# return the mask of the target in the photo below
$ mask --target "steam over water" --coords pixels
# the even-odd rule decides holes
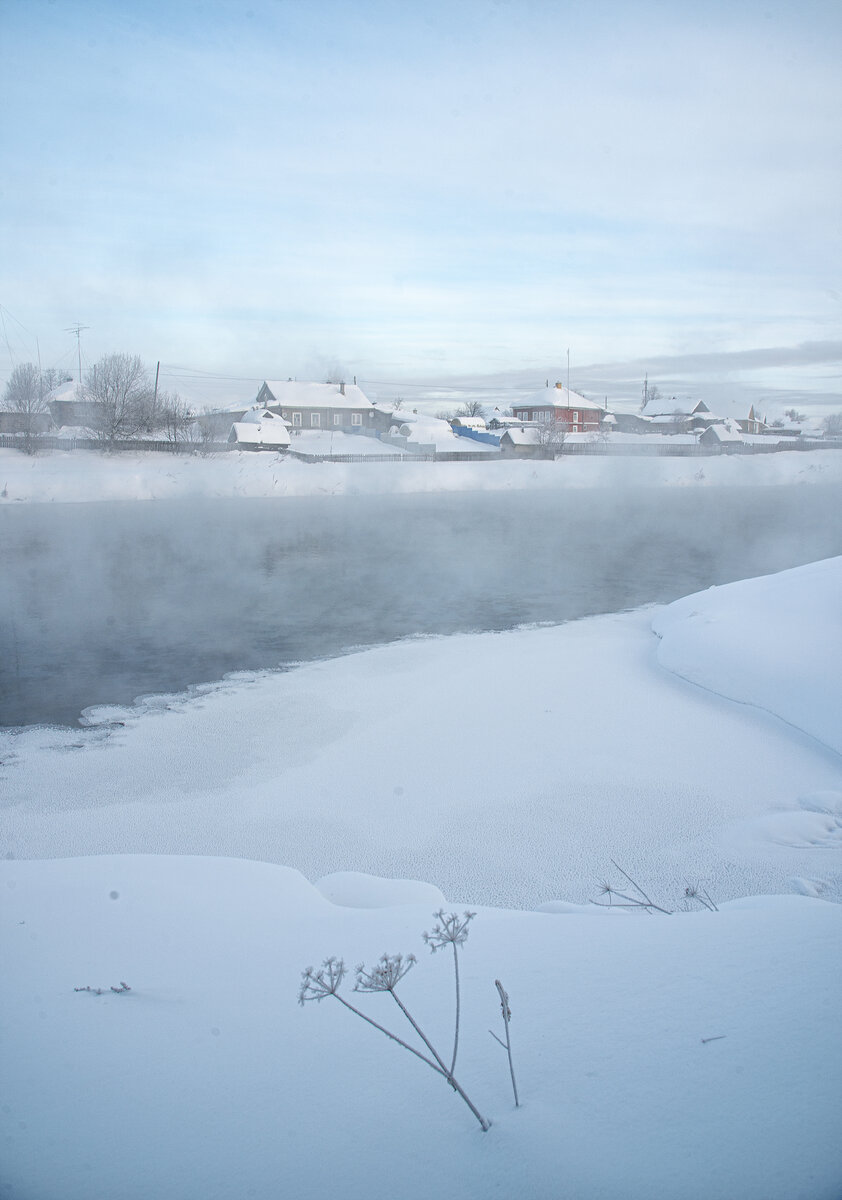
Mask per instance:
[[[675,598],[705,587],[842,553],[842,490],[836,485],[803,487],[650,489],[245,500],[213,500],[7,507],[0,510],[0,724],[74,723],[86,705],[129,702],[143,693],[180,690],[237,670],[276,667],[410,635],[508,628],[524,622],[556,622]]]

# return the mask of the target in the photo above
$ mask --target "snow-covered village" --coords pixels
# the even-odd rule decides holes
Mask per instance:
[[[4,13],[4,76],[9,152],[0,201],[5,250],[0,327],[0,1199],[43,1200],[839,1200],[842,1187],[842,350],[839,311],[842,16],[819,0],[696,10],[650,4],[380,3],[157,3],[31,0]]]
[[[85,377],[45,388],[33,364],[20,365],[9,381],[0,415],[0,447],[25,450],[155,450],[185,454],[240,450],[288,453],[305,461],[371,461],[372,456],[429,461],[511,458],[550,459],[563,455],[696,456],[842,447],[842,413],[810,418],[793,407],[769,420],[755,412],[754,404],[727,397],[720,399],[720,410],[714,413],[701,398],[665,397],[645,379],[639,411],[611,411],[606,403],[597,403],[559,381],[528,393],[506,405],[465,400],[450,412],[405,407],[402,396],[376,403],[356,381],[263,381],[251,405],[196,411],[180,398],[160,391],[136,357],[112,353],[93,365]]]

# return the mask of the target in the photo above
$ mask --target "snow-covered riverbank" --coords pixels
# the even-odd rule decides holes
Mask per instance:
[[[207,458],[151,453],[104,455],[90,451],[56,452],[29,458],[15,450],[0,449],[0,503],[156,499],[199,496],[234,496],[267,497],[330,494],[387,494],[394,493],[651,485],[684,486],[749,486],[842,481],[842,452],[830,450],[779,453],[752,457],[656,458],[563,458],[553,462],[508,461],[441,463],[413,462],[309,464],[271,454],[234,452]]]
[[[17,1196],[213,1198],[235,1195],[451,1198],[522,1194],[542,1198],[833,1200],[842,1175],[838,1142],[842,905],[825,903],[842,889],[842,765],[836,740],[842,672],[842,558],[714,590],[664,608],[588,619],[559,627],[406,642],[282,673],[235,677],[185,696],[152,698],[132,709],[90,711],[88,731],[35,728],[0,735],[3,793],[3,1019],[7,1035],[4,1181]],[[435,1073],[330,1000],[296,1008],[299,971],[333,953],[370,964],[382,951],[419,954],[401,994],[446,1045],[453,992],[445,956],[428,959],[420,938],[440,904],[481,908],[463,955],[464,1022],[457,1076],[493,1124],[487,1135]],[[665,907],[681,907],[686,886],[706,886],[721,909],[657,917],[580,907],[605,879],[621,884],[612,857]],[[494,977],[510,991],[521,1109],[513,1109],[504,1052],[487,1035],[500,1021]],[[361,998],[377,1020],[401,1016],[387,996]],[[362,874],[426,880],[426,885],[373,883]],[[790,688],[792,654],[798,656],[798,687]]]

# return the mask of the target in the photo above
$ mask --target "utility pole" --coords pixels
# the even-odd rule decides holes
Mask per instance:
[[[82,382],[81,357],[81,332],[89,328],[78,323],[72,327],[68,328],[64,331],[74,334],[77,338],[78,367],[79,381],[80,387]]]

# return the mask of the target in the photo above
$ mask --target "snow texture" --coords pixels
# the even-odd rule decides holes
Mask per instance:
[[[227,496],[278,497],[298,495],[434,492],[537,490],[615,486],[772,486],[784,483],[835,483],[842,480],[842,453],[832,450],[772,454],[753,457],[657,458],[563,458],[556,461],[493,461],[463,462],[327,463],[311,464],[265,452],[233,451],[207,458],[147,452],[103,455],[93,451],[59,451],[33,457],[0,447],[0,505],[27,502],[144,500],[190,496]],[[378,454],[391,452],[387,443],[348,434],[341,444],[343,453],[361,453],[361,444]],[[316,453],[329,453],[330,431],[321,431],[318,442],[305,440],[305,433],[292,439],[293,449],[317,446]],[[469,441],[451,434],[447,450],[464,450]]]

